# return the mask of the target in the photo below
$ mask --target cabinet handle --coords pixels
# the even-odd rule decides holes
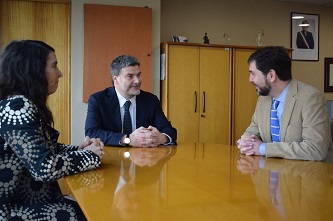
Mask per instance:
[[[197,111],[197,93],[195,90],[194,95],[194,99],[195,103],[194,112],[195,114]]]
[[[205,102],[206,104],[205,99],[205,90],[203,93],[203,109],[202,113],[204,113],[200,116],[203,117],[205,117],[204,112],[205,114]]]

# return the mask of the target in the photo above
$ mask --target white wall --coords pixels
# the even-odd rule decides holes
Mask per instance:
[[[71,144],[81,144],[84,137],[84,127],[87,109],[87,103],[82,102],[83,94],[83,63],[84,41],[83,37],[84,35],[84,3],[93,4],[112,5],[125,6],[142,7],[147,6],[152,8],[152,21],[153,19],[152,29],[152,92],[159,97],[160,91],[159,84],[160,61],[159,63],[160,51],[160,22],[161,0],[87,0],[73,0],[71,8],[71,83]]]

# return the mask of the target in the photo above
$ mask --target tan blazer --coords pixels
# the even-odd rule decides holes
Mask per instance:
[[[320,91],[313,87],[296,80],[292,80],[286,96],[280,127],[280,142],[276,143],[272,143],[270,132],[270,111],[272,100],[272,96],[259,96],[254,114],[250,126],[246,129],[245,134],[256,134],[266,145],[266,157],[280,157],[288,159],[319,160],[325,160],[328,150],[333,151],[330,129],[330,120],[328,114],[326,101],[323,95]]]

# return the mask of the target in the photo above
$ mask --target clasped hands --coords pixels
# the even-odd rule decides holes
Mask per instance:
[[[240,139],[236,141],[236,144],[242,154],[249,155],[261,155],[259,151],[259,148],[262,143],[263,142],[259,139],[253,134],[251,135],[242,135]]]
[[[79,147],[79,150],[89,150],[93,152],[94,153],[99,156],[100,160],[101,160],[104,154],[104,143],[98,138],[91,138],[87,136],[86,135],[85,140]]]
[[[141,126],[141,127],[136,129],[133,133],[130,134],[130,141],[131,139],[130,145],[134,147],[156,147],[168,141],[168,138],[163,134],[158,131],[155,127],[151,126],[147,128]]]

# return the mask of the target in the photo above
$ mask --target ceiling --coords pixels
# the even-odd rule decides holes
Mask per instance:
[[[323,6],[333,7],[333,1],[323,0],[274,0],[276,1],[285,2],[296,3],[305,4],[309,4]]]

